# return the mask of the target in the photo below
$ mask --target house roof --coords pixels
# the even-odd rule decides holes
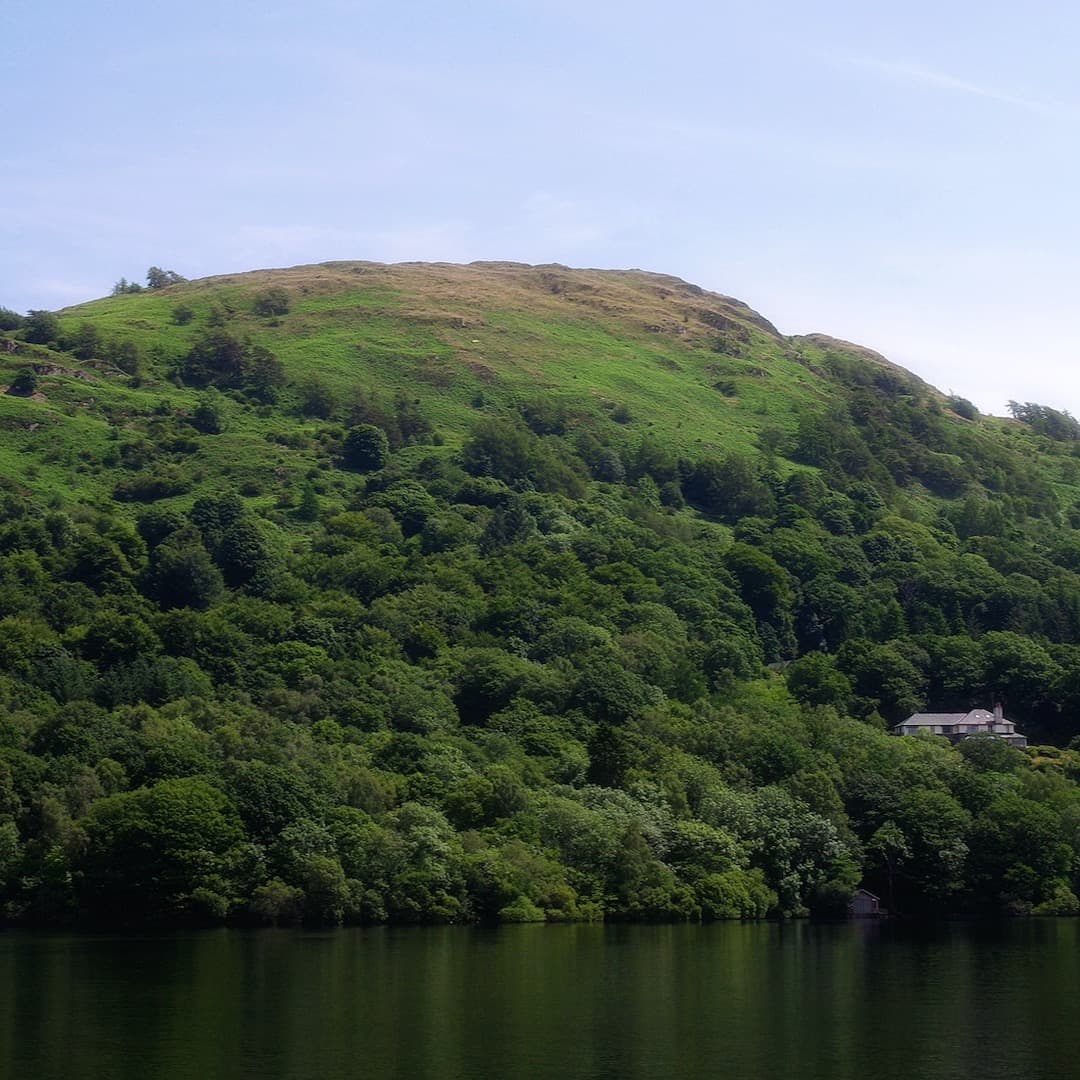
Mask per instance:
[[[918,726],[951,725],[966,723],[992,723],[996,720],[994,714],[984,709],[974,709],[964,713],[915,713],[899,726],[913,725]]]
[[[866,889],[860,887],[855,890],[854,894],[855,896],[862,895],[879,902],[880,897]]]

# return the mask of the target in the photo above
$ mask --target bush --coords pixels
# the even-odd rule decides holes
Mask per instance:
[[[118,341],[114,340],[107,347],[107,359],[126,374],[134,376],[138,374],[140,362],[140,358],[137,346],[132,341]]]
[[[202,399],[191,415],[191,423],[201,434],[214,435],[221,434],[225,429],[226,424],[221,396],[211,389]]]
[[[264,317],[280,316],[288,313],[290,305],[289,294],[283,287],[271,287],[259,293],[255,298],[253,307],[255,314]]]
[[[119,501],[128,501],[149,502],[185,493],[190,490],[191,481],[175,464],[158,465],[121,480],[114,486],[113,497]]]
[[[8,393],[12,395],[27,397],[31,396],[36,392],[38,384],[38,376],[32,368],[26,367],[18,371],[9,386]]]

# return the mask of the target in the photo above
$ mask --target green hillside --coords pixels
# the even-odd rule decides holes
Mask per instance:
[[[982,416],[868,350],[823,336],[788,338],[740,302],[658,274],[522,266],[335,263],[184,282],[158,269],[152,284],[52,314],[0,312],[0,498],[0,893],[8,919],[41,924],[742,918],[840,913],[860,882],[904,913],[1075,914],[1080,880],[1080,551],[1080,426],[1066,413],[1026,402],[1010,421]],[[886,729],[916,711],[961,711],[998,702],[1031,738],[1024,752],[993,739],[893,738]]]

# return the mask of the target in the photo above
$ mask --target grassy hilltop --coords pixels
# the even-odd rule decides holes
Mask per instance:
[[[620,445],[630,449],[647,434],[679,453],[752,452],[764,431],[791,437],[799,410],[826,407],[836,390],[825,359],[829,354],[855,357],[894,373],[917,393],[933,391],[867,351],[825,338],[786,338],[743,304],[666,276],[633,271],[587,271],[497,263],[469,265],[337,263],[227,276],[95,301],[59,312],[60,334],[72,339],[85,322],[95,327],[102,352],[121,342],[137,350],[139,379],[129,381],[109,359],[58,357],[52,366],[46,349],[28,357],[8,355],[9,376],[28,359],[43,370],[35,406],[9,414],[11,430],[18,432],[18,416],[43,425],[11,449],[34,452],[35,443],[52,444],[27,486],[84,499],[97,485],[57,444],[91,457],[119,427],[140,428],[164,399],[177,411],[194,411],[199,390],[170,379],[178,361],[212,323],[273,352],[284,366],[289,384],[272,416],[251,402],[231,410],[228,438],[198,446],[198,456],[208,475],[244,467],[243,446],[253,438],[261,453],[252,468],[297,468],[316,463],[316,455],[280,453],[268,460],[263,442],[274,435],[318,430],[320,419],[342,419],[359,396],[391,402],[398,393],[421,402],[423,413],[448,447],[459,447],[479,417],[538,406],[569,425],[606,428]],[[316,386],[333,399],[326,416],[303,416],[303,392]],[[275,293],[284,293],[284,313],[275,315]]]
[[[752,917],[839,913],[860,881],[906,912],[1075,913],[1080,880],[1080,562],[1080,426],[1068,414],[1027,402],[1008,421],[984,416],[868,350],[821,335],[787,337],[742,303],[663,275],[544,266],[336,263],[188,281],[156,270],[153,284],[54,313],[0,314],[0,800],[0,903],[19,922],[320,922]],[[1023,753],[994,740],[894,739],[886,728],[916,710],[964,710],[1001,701],[1035,744]]]

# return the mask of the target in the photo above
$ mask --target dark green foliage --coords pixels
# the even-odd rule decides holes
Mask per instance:
[[[978,419],[979,415],[978,409],[969,400],[958,395],[950,395],[948,399],[949,408],[955,413],[965,419],[974,421]]]
[[[315,813],[318,800],[314,791],[303,777],[285,766],[256,760],[236,762],[227,774],[228,790],[251,839],[263,844],[273,843],[284,828]]]
[[[138,375],[141,359],[137,346],[130,340],[112,341],[106,344],[104,348],[105,357],[122,371],[129,375]]]
[[[44,310],[31,310],[23,322],[22,327],[23,336],[27,342],[44,345],[56,344],[60,340],[61,333],[59,320],[54,313]]]
[[[277,393],[286,381],[284,367],[269,350],[238,339],[223,327],[211,327],[199,335],[190,349],[180,362],[179,374],[185,382],[198,387],[210,386],[241,391],[256,401],[267,403],[276,400]]]
[[[202,434],[211,435],[217,435],[222,433],[226,426],[224,401],[211,390],[202,398],[192,414],[191,419],[192,426]]]
[[[0,306],[0,331],[11,331],[20,329],[24,322],[24,317],[18,313],[5,307]]]
[[[344,441],[342,458],[346,467],[353,470],[363,472],[375,471],[384,467],[389,457],[389,445],[385,432],[371,424],[359,424],[349,430]]]
[[[274,286],[263,290],[255,296],[253,307],[255,314],[264,317],[282,316],[289,311],[290,303],[288,291],[283,288]]]
[[[321,508],[318,492],[314,484],[309,481],[304,484],[299,504],[295,512],[297,519],[303,521],[311,523],[319,519]]]
[[[189,531],[172,535],[155,550],[148,573],[149,591],[164,608],[189,607],[201,610],[209,607],[224,587],[222,574],[202,544]]]
[[[683,481],[682,490],[688,500],[708,513],[732,522],[744,517],[769,515],[773,512],[775,504],[772,493],[760,476],[754,464],[748,459],[733,454],[725,458],[700,461],[693,465],[689,473]]]
[[[242,519],[245,512],[244,504],[240,497],[234,493],[226,493],[218,496],[205,496],[196,500],[188,516],[200,533],[211,552],[217,549],[226,531]]]
[[[146,276],[147,288],[154,290],[162,289],[172,285],[183,283],[188,280],[172,270],[163,270],[156,266],[151,266],[148,270]]]
[[[301,414],[305,416],[326,419],[334,414],[338,406],[337,396],[325,382],[317,377],[313,377],[299,386],[299,401]]]
[[[25,367],[19,370],[12,380],[8,388],[8,393],[17,396],[29,397],[37,391],[39,380],[37,375],[33,368]]]
[[[572,497],[580,496],[584,491],[580,461],[566,452],[561,443],[540,439],[522,424],[491,419],[480,424],[464,447],[462,457],[465,468],[475,476],[495,478],[517,488],[537,488],[545,491],[562,493]]]
[[[812,652],[793,662],[787,671],[787,682],[789,690],[798,701],[808,705],[831,705],[841,713],[845,713],[851,708],[853,688],[850,678],[838,670],[831,658],[820,652]]]
[[[1020,403],[1010,400],[1008,407],[1013,417],[1027,424],[1035,431],[1057,441],[1075,441],[1080,439],[1080,423],[1067,412],[1034,403]]]
[[[215,546],[215,559],[229,587],[245,587],[255,590],[265,585],[272,570],[272,557],[262,531],[252,518],[242,517],[225,528]]]
[[[93,322],[84,319],[69,336],[65,336],[63,343],[64,347],[80,359],[87,360],[99,355],[102,343],[100,333]]]
[[[98,800],[84,823],[88,846],[81,860],[82,881],[81,900],[90,913],[105,922],[201,921],[201,889],[223,900],[226,912],[233,895],[236,863],[230,852],[244,837],[239,818],[224,794],[197,777],[164,781],[151,787]]]
[[[568,388],[523,391],[506,373],[445,369],[441,330],[394,309],[416,341],[384,346],[397,330],[366,309],[334,328],[363,339],[349,369],[370,388],[338,401],[345,369],[297,346],[281,306],[252,315],[262,297],[200,285],[196,308],[146,297],[108,301],[108,319],[64,315],[47,339],[96,362],[92,393],[69,377],[76,364],[15,341],[8,381],[33,357],[50,405],[10,400],[13,478],[0,489],[0,901],[13,921],[259,924],[729,918],[840,914],[860,881],[904,914],[1076,912],[1080,753],[1080,547],[1072,537],[1080,476],[1066,415],[1039,408],[1004,426],[989,417],[962,420],[919,383],[863,356],[804,344],[807,397],[789,399],[780,376],[790,357],[775,351],[767,415],[747,409],[754,387],[739,369],[734,399],[711,402],[713,431],[642,404],[630,358],[619,372],[626,407]],[[918,709],[961,711],[998,702],[1039,747],[1019,752],[994,739],[893,738],[884,728]],[[286,371],[267,346],[278,340],[299,374],[282,398]],[[323,294],[304,299],[303,333],[317,328]],[[68,465],[86,491],[50,490]],[[149,318],[173,319],[159,342],[148,339]],[[735,339],[745,357],[767,344]],[[445,446],[426,416],[447,424]]]
[[[182,362],[181,374],[185,381],[197,386],[205,386],[216,382],[227,386],[239,383],[248,360],[249,351],[245,345],[224,329],[216,328],[200,334]]]
[[[191,482],[188,476],[176,465],[156,463],[150,468],[120,480],[113,489],[113,497],[120,501],[149,502],[182,494],[190,489]]]

